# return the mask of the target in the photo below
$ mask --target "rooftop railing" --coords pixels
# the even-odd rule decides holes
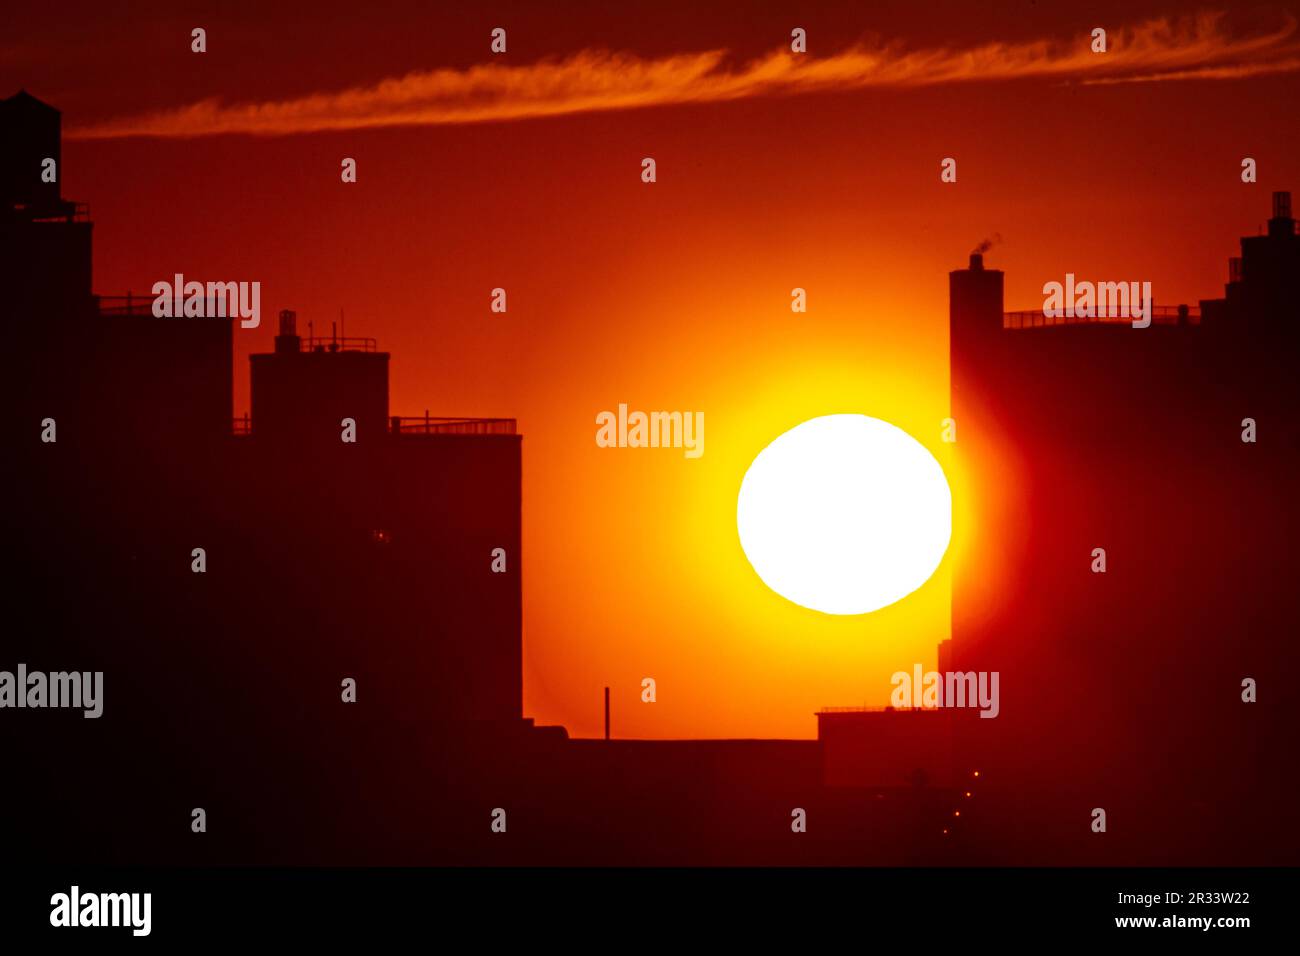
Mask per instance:
[[[375,352],[377,348],[377,339],[370,337],[346,337],[340,336],[318,337],[310,335],[299,338],[299,352],[327,352],[332,353],[345,351],[352,352]]]
[[[154,304],[159,298],[154,295],[136,295],[129,293],[123,296],[110,296],[98,295],[94,296],[96,310],[100,315],[113,316],[152,317]],[[239,318],[228,300],[210,298],[203,300],[203,317]]]
[[[866,714],[887,713],[933,713],[944,709],[940,707],[905,707],[883,706],[836,706],[832,707],[824,707],[815,712],[815,716],[832,715]]]
[[[9,207],[6,215],[12,215],[35,222],[89,222],[89,208],[87,203],[58,199],[35,204],[19,203]]]
[[[516,419],[498,418],[431,417],[427,415],[423,417],[400,417],[394,416],[390,418],[390,433],[397,435],[516,435]]]
[[[1065,315],[1055,316],[1045,315],[1043,309],[1008,312],[1003,313],[1003,329],[1019,329],[1062,326],[1108,324],[1130,325],[1137,317],[1133,315],[1108,314],[1100,316],[1069,316]],[[1180,306],[1152,306],[1150,317],[1153,325],[1200,325],[1201,315],[1199,307]]]
[[[432,417],[402,417],[394,416],[389,418],[389,433],[398,437],[442,435],[515,435],[517,431],[517,420],[502,418]],[[232,435],[240,438],[254,434],[254,426],[249,414],[232,419]]]
[[[153,304],[157,296],[135,296],[129,293],[124,296],[95,296],[96,310],[101,315],[143,316],[151,316]]]

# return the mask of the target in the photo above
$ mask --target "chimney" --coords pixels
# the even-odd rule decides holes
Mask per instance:
[[[1273,218],[1287,219],[1291,218],[1291,197],[1289,191],[1277,191],[1273,193]]]
[[[275,352],[280,354],[289,353],[297,353],[300,349],[300,339],[296,332],[296,312],[286,309],[279,312],[279,332],[275,339]]]
[[[1268,223],[1268,236],[1273,237],[1289,237],[1295,235],[1295,221],[1292,217],[1291,206],[1291,195],[1289,191],[1275,191],[1272,195],[1273,216]]]
[[[952,271],[949,276],[950,314],[950,331],[952,347],[961,350],[976,342],[1000,335],[1003,324],[1003,271],[984,268],[982,252],[972,252],[969,258],[969,269]]]

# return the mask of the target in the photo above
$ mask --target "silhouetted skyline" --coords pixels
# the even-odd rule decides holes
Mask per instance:
[[[1296,461],[1293,276],[1300,274],[1300,239],[1280,193],[1267,236],[1245,238],[1224,299],[1201,301],[1198,322],[1007,327],[1002,275],[977,256],[950,276],[954,488],[958,490],[951,639],[939,653],[941,668],[1000,672],[1005,698],[993,721],[961,710],[819,712],[817,740],[569,740],[563,727],[537,727],[523,706],[522,441],[512,420],[390,416],[387,354],[370,338],[300,337],[295,313],[280,311],[274,352],[252,355],[252,419],[231,418],[233,318],[156,318],[147,299],[127,307],[90,293],[90,220],[56,191],[37,197],[5,185],[1,280],[19,305],[11,331],[24,362],[11,375],[5,440],[16,450],[7,488],[19,554],[8,652],[37,670],[46,662],[105,674],[105,702],[88,759],[107,777],[124,751],[140,761],[93,818],[75,814],[86,766],[64,765],[58,754],[86,750],[81,722],[20,720],[16,744],[37,786],[5,796],[33,834],[24,857],[75,847],[108,861],[194,860],[186,829],[168,822],[199,794],[230,830],[199,852],[208,861],[797,863],[1275,861],[1295,851],[1295,828],[1287,819],[1293,771],[1276,765],[1294,712],[1284,684],[1295,611],[1285,561],[1296,530],[1290,480]],[[29,159],[57,146],[57,123],[45,105],[22,95],[0,111],[38,144]],[[1143,826],[1090,842],[1085,812],[1098,802]],[[469,821],[506,804],[517,825],[507,846]],[[1236,683],[1255,674],[1279,704],[1242,708]],[[413,834],[413,819],[455,819],[445,830]],[[1260,443],[1242,441],[1243,414],[1262,422]],[[1112,563],[1103,576],[1088,568],[1100,543]],[[127,823],[120,838],[102,834],[102,814]]]

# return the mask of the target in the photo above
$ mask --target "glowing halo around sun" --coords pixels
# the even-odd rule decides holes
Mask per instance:
[[[810,419],[779,436],[755,457],[741,483],[736,509],[740,543],[754,570],[769,588],[800,606],[835,615],[863,614],[891,605],[922,586],[934,573],[947,550],[951,535],[952,498],[944,471],[932,454],[909,434],[886,421],[858,414],[837,414]]]

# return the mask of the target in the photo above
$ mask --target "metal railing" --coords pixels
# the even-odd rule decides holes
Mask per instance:
[[[896,707],[889,705],[887,706],[842,706],[824,707],[815,712],[815,716],[833,715],[892,713],[932,713],[942,710],[942,707]]]
[[[153,294],[137,296],[129,292],[123,296],[94,295],[96,311],[101,315],[111,316],[152,317],[154,304],[159,298]],[[208,298],[203,300],[203,318],[213,318],[234,319],[239,318],[229,301],[218,298]]]
[[[1131,315],[1108,314],[1103,316],[1047,316],[1042,309],[1007,312],[1003,313],[1003,329],[1017,329],[1094,324],[1119,324],[1130,325],[1135,317]],[[1153,325],[1200,325],[1201,315],[1199,307],[1180,306],[1152,306],[1150,317]]]
[[[59,199],[35,204],[21,203],[11,206],[14,213],[33,222],[49,222],[53,221],[76,222],[89,222],[89,208],[87,203]]]
[[[145,316],[153,316],[152,308],[157,296],[135,296],[129,293],[124,296],[95,296],[96,311],[102,315]]]
[[[390,421],[390,433],[394,435],[516,435],[517,419],[502,418],[429,417],[426,413],[425,417],[405,417],[391,416]]]
[[[377,348],[377,339],[370,337],[343,337],[339,336],[319,337],[310,335],[299,338],[299,352],[327,352],[332,353],[344,351],[355,352],[375,352]]]
[[[396,436],[463,435],[516,435],[517,420],[501,418],[492,419],[457,417],[426,417],[389,417],[389,433]],[[232,436],[241,437],[252,435],[255,429],[248,413],[240,417],[233,418],[231,432]]]

